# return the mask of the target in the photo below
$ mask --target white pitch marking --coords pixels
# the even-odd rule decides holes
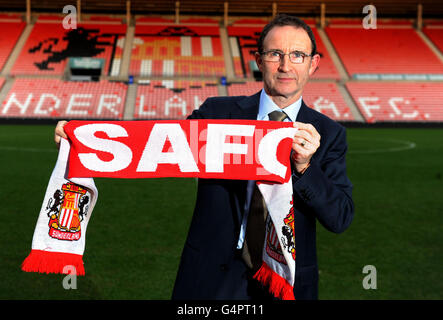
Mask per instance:
[[[402,140],[390,139],[381,140],[379,139],[364,139],[358,138],[356,140],[380,141],[386,141],[400,144],[402,145],[398,147],[386,148],[377,149],[361,150],[350,150],[349,149],[348,154],[363,154],[378,153],[391,152],[395,152],[407,150],[412,149],[416,147],[416,143],[414,142]]]
[[[57,152],[59,151],[55,148],[53,149],[45,148],[26,148],[16,147],[0,146],[0,150],[13,151],[33,152]]]

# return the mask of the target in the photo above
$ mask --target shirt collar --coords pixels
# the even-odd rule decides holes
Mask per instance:
[[[263,88],[260,95],[259,110],[257,117],[257,120],[269,120],[269,113],[276,110],[280,111],[284,111],[288,116],[291,121],[295,121],[297,117],[299,111],[301,107],[302,97],[300,97],[297,101],[283,109],[277,106],[273,100],[268,96]]]

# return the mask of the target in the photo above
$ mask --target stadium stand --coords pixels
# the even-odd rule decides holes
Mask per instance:
[[[351,112],[349,107],[345,102],[335,82],[309,82],[305,88],[303,99],[307,105],[337,121],[353,121],[355,120]],[[230,96],[241,95],[250,95],[255,93],[262,89],[262,82],[247,82],[245,83],[241,83],[231,84],[228,88],[228,93]]]
[[[89,23],[85,22],[77,25],[77,29],[64,29],[59,17],[49,16],[41,16],[36,22],[30,35],[14,65],[11,71],[11,75],[59,75],[63,74],[69,57],[88,57],[101,58],[105,59],[105,74],[118,73],[118,69],[113,64],[113,59],[121,56],[121,49],[123,45],[126,32],[126,25],[119,23]],[[115,65],[119,65],[118,59]]]
[[[127,87],[128,86],[120,82],[111,82],[104,80],[97,82],[81,82],[63,81],[58,79],[40,78],[20,78],[15,80],[12,87],[9,92],[0,109],[0,113],[1,117],[17,118],[52,118],[75,119],[122,119],[123,116]]]
[[[437,76],[443,76],[443,64],[418,35],[409,22],[393,22],[385,24],[379,22],[376,29],[362,29],[361,21],[357,24],[349,23],[345,25],[342,20],[333,21],[325,30],[342,61],[348,73],[355,78],[366,79],[390,78],[400,80],[412,75]]]
[[[178,25],[168,21],[155,19],[153,20],[144,18],[137,20],[132,51],[130,69],[131,74],[139,76],[212,76],[221,76],[225,74],[225,66],[218,24],[210,23],[207,19],[201,20],[186,20],[189,24],[182,24]]]
[[[370,123],[387,121],[392,122],[414,122],[443,121],[443,83],[439,82],[355,82],[347,82],[346,86],[357,104],[366,121]]]
[[[14,16],[10,17],[6,15],[0,15],[0,30],[7,30],[7,32],[2,31],[2,35],[0,38],[0,71],[3,67],[11,53],[13,49],[25,26],[25,23],[19,20],[19,18]]]
[[[170,16],[162,13],[132,16],[128,24],[127,17],[121,12],[109,15],[99,9],[83,15],[75,30],[64,30],[59,9],[46,12],[42,3],[33,2],[31,8],[38,7],[27,24],[23,13],[0,13],[0,62],[0,118],[133,119],[182,119],[208,97],[219,95],[242,95],[253,94],[262,88],[262,82],[253,81],[256,76],[255,55],[257,38],[271,15],[261,13],[224,17],[198,13],[173,17],[173,4],[155,2],[158,8],[172,7]],[[377,19],[377,29],[363,29],[361,18],[323,18],[311,12],[313,4],[305,2],[305,20],[313,29],[321,59],[319,67],[302,96],[309,106],[338,121],[347,122],[443,122],[441,99],[443,80],[443,22],[440,18],[423,20],[423,29],[418,28],[416,18]],[[103,58],[106,63],[99,82],[70,82],[66,73],[68,58],[73,56]],[[277,3],[279,8],[303,8],[289,3]],[[239,9],[240,3],[229,3],[229,13]],[[83,8],[94,5],[101,6],[100,2],[82,2]],[[189,2],[179,4],[180,10],[188,10]],[[262,9],[272,7],[269,3],[259,2]],[[117,2],[110,0],[109,8],[120,6]],[[50,0],[51,4],[59,8],[59,4]],[[331,10],[332,3],[327,3],[327,10]],[[208,2],[208,6],[214,6],[216,2]],[[219,85],[227,80],[227,87]]]
[[[218,96],[218,91],[216,83],[194,81],[184,81],[164,80],[162,81],[152,81],[139,85],[137,89],[137,96],[134,114],[134,119],[185,119],[193,110],[198,108],[206,98],[213,96]]]

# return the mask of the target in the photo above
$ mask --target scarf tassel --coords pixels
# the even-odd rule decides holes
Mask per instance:
[[[23,261],[22,266],[22,270],[26,272],[31,272],[64,274],[68,274],[72,273],[72,269],[70,268],[65,269],[66,266],[71,266],[75,267],[76,274],[81,276],[85,275],[85,271],[83,263],[82,255],[68,253],[58,252],[52,252],[40,250],[31,250],[31,251],[27,258]]]
[[[260,268],[253,277],[264,285],[269,286],[269,290],[274,296],[283,300],[295,300],[293,288],[286,280],[274,271],[264,262],[263,262]]]

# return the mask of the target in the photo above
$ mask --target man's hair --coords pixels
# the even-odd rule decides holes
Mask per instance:
[[[296,17],[285,14],[279,14],[264,27],[259,38],[257,42],[258,50],[259,54],[263,52],[263,42],[266,36],[273,27],[280,26],[292,26],[297,28],[301,28],[306,31],[311,41],[312,48],[311,55],[317,54],[317,48],[315,38],[311,28],[302,20]]]

